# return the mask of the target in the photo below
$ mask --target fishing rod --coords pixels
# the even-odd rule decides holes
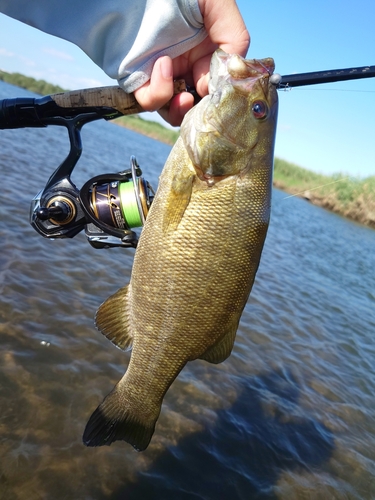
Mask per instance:
[[[144,110],[135,99],[134,95],[125,93],[120,87],[110,86],[65,92],[37,98],[25,98],[5,99],[0,102],[0,129],[6,129],[28,127],[43,127],[56,123],[55,118],[59,117],[68,119],[83,113],[93,113],[92,119],[102,118],[108,120],[121,116],[140,113]],[[359,67],[283,75],[276,73],[270,76],[270,81],[277,86],[278,90],[302,86],[375,77],[375,65]],[[191,92],[197,102],[200,99],[194,88],[188,87],[183,80],[175,80],[174,85],[174,95],[186,91]]]
[[[276,85],[278,90],[295,87],[318,84],[328,83],[375,77],[375,66],[363,66],[365,67],[360,67],[311,72],[286,75],[281,76],[277,74],[272,75],[270,81]]]
[[[96,248],[125,247],[137,247],[138,237],[133,229],[141,227],[144,223],[155,193],[149,182],[142,177],[142,172],[135,157],[131,155],[129,167],[121,172],[105,174],[94,177],[88,181],[79,190],[72,181],[71,175],[82,153],[82,146],[80,133],[83,125],[98,119],[110,120],[122,116],[140,113],[144,111],[133,95],[125,93],[119,86],[86,89],[55,94],[37,98],[13,98],[0,101],[0,129],[13,129],[27,127],[46,127],[50,125],[59,125],[67,128],[70,142],[69,154],[51,176],[44,187],[31,201],[30,223],[37,232],[47,238],[72,238],[84,229],[89,243]],[[308,85],[375,77],[375,66],[362,67],[286,75],[274,74],[270,76],[270,80],[279,90]],[[200,99],[195,90],[188,87],[182,79],[175,82],[174,94],[186,91],[192,93],[196,102]]]

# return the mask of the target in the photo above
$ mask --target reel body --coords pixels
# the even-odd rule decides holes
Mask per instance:
[[[142,172],[135,157],[131,155],[130,162],[130,169],[116,174],[105,174],[92,178],[81,188],[79,198],[87,221],[86,234],[91,245],[98,248],[113,246],[136,246],[137,240],[136,233],[131,229],[140,227],[144,224],[155,194],[153,188],[142,176]]]

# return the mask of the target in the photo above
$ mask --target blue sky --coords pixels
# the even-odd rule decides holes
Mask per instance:
[[[283,74],[371,65],[375,65],[375,0],[359,0],[350,3],[331,0],[308,2],[302,0],[266,1],[238,0],[238,5],[251,34],[252,41],[248,54],[250,58],[274,57],[276,64],[276,71]],[[276,156],[317,172],[329,174],[340,172],[363,177],[375,175],[375,78],[370,79],[297,88],[287,92],[279,92],[280,106],[276,147]],[[0,69],[12,72],[19,72],[73,89],[116,84],[79,49],[70,43],[38,31],[0,14]]]

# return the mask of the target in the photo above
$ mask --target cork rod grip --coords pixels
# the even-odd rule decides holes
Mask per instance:
[[[136,114],[145,111],[136,100],[133,93],[127,93],[118,86],[102,87],[78,90],[62,93],[54,94],[50,96],[55,103],[59,106],[65,108],[103,107],[112,108],[125,115]],[[181,92],[186,91],[186,86],[184,80],[176,80],[174,83],[174,95]]]

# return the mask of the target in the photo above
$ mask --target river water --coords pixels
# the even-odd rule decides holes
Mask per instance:
[[[152,442],[146,452],[138,453],[124,442],[116,442],[110,447],[86,448],[80,440],[88,417],[125,371],[130,355],[117,349],[94,328],[93,317],[99,304],[129,280],[134,250],[94,250],[81,234],[70,240],[48,241],[37,234],[27,222],[31,198],[42,188],[69,148],[65,129],[52,128],[0,131],[0,238],[0,500],[56,500],[201,499],[212,500],[375,499],[375,232],[278,191],[273,192],[272,220],[253,291],[244,311],[232,356],[220,366],[198,361],[188,364],[167,393]],[[83,127],[84,153],[73,180],[79,185],[98,174],[127,168],[130,155],[135,153],[146,177],[154,186],[171,148],[110,123],[100,122]],[[0,99],[30,94],[0,81]]]

